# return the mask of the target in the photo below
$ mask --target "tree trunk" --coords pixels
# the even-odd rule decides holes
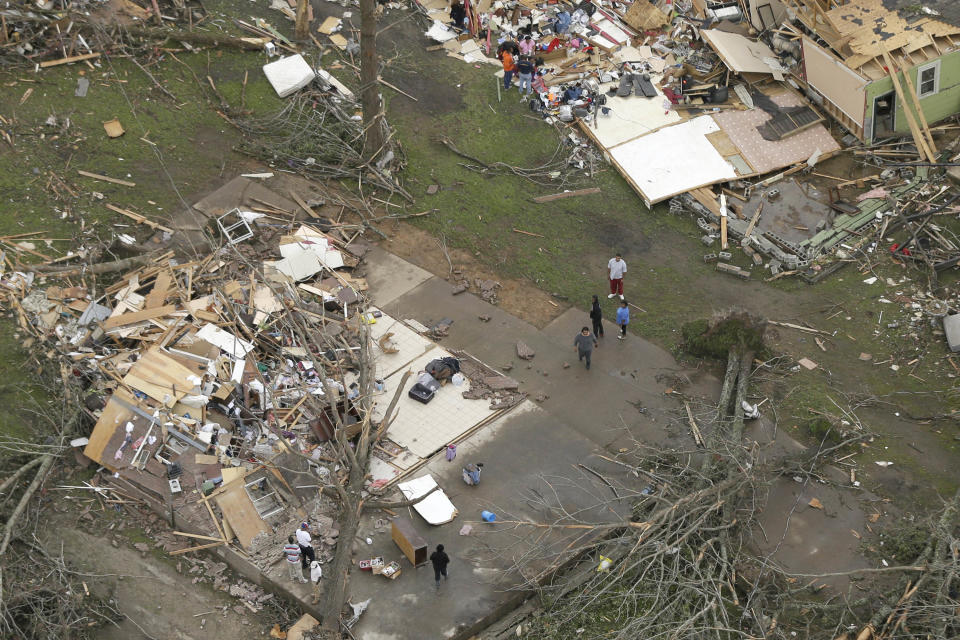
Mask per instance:
[[[382,124],[383,116],[378,82],[379,66],[376,41],[377,25],[376,14],[377,0],[360,0],[361,19],[360,64],[361,99],[365,135],[364,158],[369,161],[375,160],[385,143]]]
[[[324,581],[326,585],[321,609],[323,614],[322,627],[339,635],[341,610],[349,597],[348,589],[352,552],[362,510],[359,496],[351,487],[358,486],[362,487],[366,464],[364,470],[357,472],[351,468],[349,480],[340,500],[341,513],[338,520],[339,534],[333,560],[329,568],[329,579]],[[359,479],[353,478],[356,474]]]
[[[298,0],[296,9],[295,32],[295,40],[300,41],[305,41],[308,39],[309,25],[309,17],[310,5],[309,0]]]

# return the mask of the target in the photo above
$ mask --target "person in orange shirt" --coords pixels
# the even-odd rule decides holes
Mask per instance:
[[[516,70],[516,65],[513,56],[510,51],[502,51],[502,61],[504,72],[504,89],[508,90],[511,85],[513,76]]]

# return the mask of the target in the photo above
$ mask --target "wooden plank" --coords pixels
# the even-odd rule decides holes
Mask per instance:
[[[170,552],[170,555],[179,555],[194,551],[202,550],[217,547],[226,543],[223,541],[219,541],[211,543],[188,548],[174,551]]]
[[[91,54],[86,54],[68,57],[56,60],[46,61],[39,63],[39,68],[47,68],[60,65],[97,58],[102,54],[99,53],[89,53]]]
[[[312,208],[308,206],[306,202],[295,192],[292,189],[288,192],[295,202],[312,218],[317,219],[321,218]]]
[[[246,492],[242,482],[233,482],[230,487],[215,498],[217,503],[241,545],[249,551],[253,539],[260,533],[271,533],[270,529],[259,515],[252,501]]]
[[[744,239],[749,238],[753,231],[759,219],[765,201],[761,201],[754,213],[748,226],[744,234]]]
[[[696,424],[689,402],[684,402],[684,406],[687,414],[689,424],[692,430],[696,443],[700,446],[705,446],[705,444],[697,424]]]
[[[136,183],[132,182],[109,177],[81,170],[77,170],[77,173],[82,176],[94,179],[124,186],[135,187]]]
[[[936,162],[936,158],[928,146],[911,111],[908,107],[904,92],[898,78],[899,72],[895,70],[894,64],[886,49],[882,49],[881,51],[896,93],[904,108],[903,110],[912,135],[922,155],[930,162]]]
[[[170,228],[155,222],[154,222],[143,216],[134,212],[121,208],[108,203],[103,205],[110,210],[130,218],[140,223],[145,224],[155,229],[165,231],[169,233],[175,232]]]
[[[569,197],[585,195],[589,195],[601,193],[601,188],[596,187],[564,192],[543,196],[536,197],[532,200],[537,203],[545,203]]]
[[[917,113],[918,121],[922,128],[922,132],[931,150],[935,153],[937,152],[928,123],[923,112],[923,109],[909,72],[905,70],[903,73],[906,85],[914,107]]]
[[[104,330],[127,325],[168,315],[176,311],[176,305],[163,305],[165,306],[151,308],[136,312],[125,313],[107,318],[102,324]]]
[[[193,538],[221,542],[226,542],[221,538],[215,537],[190,533],[177,531],[172,531],[173,535],[175,535]]]
[[[169,288],[173,277],[169,271],[161,271],[156,278],[153,289],[145,297],[144,305],[145,309],[159,308],[164,304],[169,294]]]

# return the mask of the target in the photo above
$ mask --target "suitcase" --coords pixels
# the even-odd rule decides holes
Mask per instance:
[[[413,399],[425,404],[429,403],[433,398],[435,394],[434,390],[418,382],[408,391],[408,396]]]

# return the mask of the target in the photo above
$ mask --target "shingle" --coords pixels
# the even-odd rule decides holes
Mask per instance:
[[[960,28],[960,0],[882,0],[883,5],[888,9],[896,12],[905,19],[917,18],[926,16]],[[918,11],[919,6],[935,11],[938,15],[931,15]]]

